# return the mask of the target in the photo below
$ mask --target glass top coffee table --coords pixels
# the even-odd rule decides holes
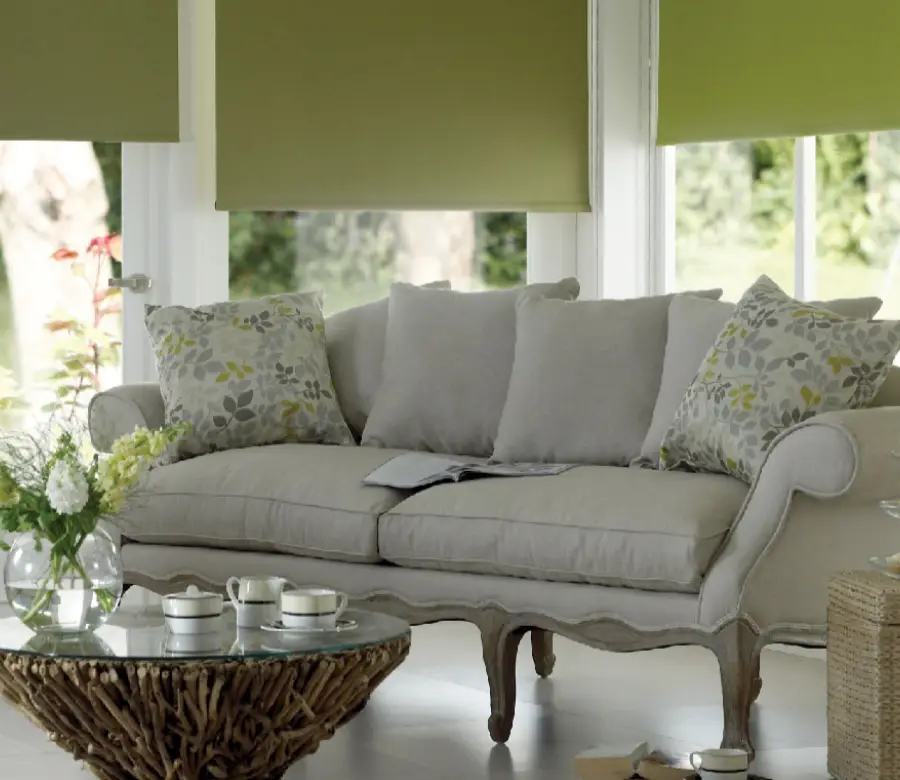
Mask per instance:
[[[105,780],[197,780],[208,778],[241,778],[245,780],[277,780],[298,759],[310,753],[361,710],[373,690],[407,657],[411,633],[405,621],[373,612],[349,611],[344,615],[359,624],[354,630],[290,635],[255,629],[236,629],[233,610],[224,611],[220,632],[207,635],[177,635],[168,633],[160,611],[123,611],[95,633],[66,638],[35,635],[15,618],[0,619],[0,691],[5,699],[45,730],[54,742]]]

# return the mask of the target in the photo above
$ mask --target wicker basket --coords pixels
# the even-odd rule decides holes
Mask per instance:
[[[836,780],[898,780],[900,776],[900,580],[893,580],[879,572],[844,572],[832,578],[829,589],[827,652],[828,724],[828,770]]]

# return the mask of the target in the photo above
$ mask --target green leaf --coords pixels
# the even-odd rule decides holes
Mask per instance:
[[[800,391],[801,396],[807,405],[807,406],[811,404],[814,396],[813,392],[805,385],[803,385]]]

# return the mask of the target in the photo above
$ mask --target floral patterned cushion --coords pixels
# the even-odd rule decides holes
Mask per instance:
[[[900,347],[900,322],[847,318],[789,297],[769,278],[763,275],[744,295],[699,368],[666,433],[660,451],[660,468],[728,473],[751,483],[765,459],[765,454],[782,431],[821,412],[868,407],[885,378]]]
[[[337,402],[327,359],[321,293],[299,293],[271,296],[257,300],[222,303],[196,308],[147,306],[145,322],[156,358],[167,422],[190,421],[194,430],[178,444],[180,455],[198,455],[214,451],[290,441],[338,444],[355,444]]]

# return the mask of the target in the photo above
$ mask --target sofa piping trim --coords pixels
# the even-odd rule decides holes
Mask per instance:
[[[210,500],[240,500],[265,502],[271,504],[279,504],[295,508],[305,508],[347,513],[367,517],[377,518],[391,511],[390,509],[380,509],[368,510],[325,506],[311,503],[279,499],[263,496],[241,495],[217,493],[204,494],[175,491],[153,491],[154,497],[203,499]],[[397,493],[402,492],[387,488],[383,489]],[[385,496],[389,498],[393,496]]]
[[[545,580],[531,576],[511,575],[515,578],[539,581],[556,582],[563,584],[593,585],[603,587],[630,587],[636,590],[641,590],[625,584],[631,582],[658,583],[662,585],[686,588],[692,587],[697,588],[700,584],[700,579],[688,583],[656,578],[624,577],[626,576],[597,577],[597,581],[577,580]],[[417,561],[447,562],[447,559],[427,558],[410,559],[400,556],[382,559],[405,568],[430,571],[439,571],[466,574],[480,574],[476,572],[460,572],[452,569],[432,568],[416,565]],[[466,565],[480,565],[497,562],[472,559],[464,559],[456,558],[449,562]],[[573,575],[586,576],[582,573],[542,567],[539,571],[572,577]],[[517,570],[534,571],[528,567],[517,564],[503,564],[504,567]],[[683,590],[679,593],[690,595],[697,595],[698,591]],[[507,575],[495,573],[480,573],[486,576],[502,577]],[[667,592],[656,590],[652,592]],[[605,578],[605,582],[598,581]]]
[[[249,542],[261,546],[253,552],[271,552],[288,555],[316,557],[313,553],[319,553],[323,560],[345,560],[349,562],[355,561],[367,563],[383,563],[384,559],[378,556],[377,549],[373,557],[363,553],[349,553],[344,550],[307,546],[302,548],[285,545],[273,547],[270,540],[244,536],[239,538],[231,537],[219,537],[202,539],[199,543],[176,545],[187,547],[202,547],[204,543],[220,543],[211,545],[211,549],[217,549],[235,551],[242,551],[238,548],[232,547],[225,547],[222,543],[232,543],[237,544]],[[168,543],[158,539],[177,538],[184,538],[190,540],[201,540],[198,536],[176,533],[143,534],[139,536],[123,531],[123,535],[130,543],[149,546],[164,546]],[[345,556],[341,559],[333,558],[326,558],[325,555]]]
[[[408,511],[396,511],[403,502],[393,508],[382,513],[380,517],[430,518],[438,521],[447,520],[459,520],[477,522],[492,522],[522,524],[561,531],[568,530],[580,530],[598,532],[620,533],[630,535],[654,535],[669,538],[704,540],[725,536],[736,520],[732,519],[728,527],[716,533],[705,536],[698,536],[653,530],[632,530],[621,528],[610,528],[594,526],[568,525],[561,525],[537,521],[525,521],[512,518],[459,515],[449,515]]]

